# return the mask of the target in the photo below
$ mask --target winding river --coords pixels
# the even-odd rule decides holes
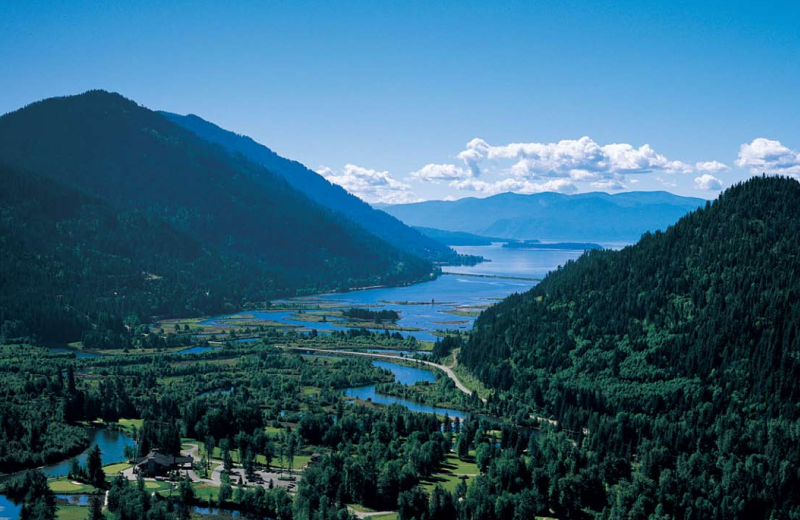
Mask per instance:
[[[358,387],[351,387],[341,391],[344,396],[386,405],[397,404],[404,406],[410,410],[416,412],[433,413],[439,415],[447,415],[463,419],[469,414],[465,412],[452,409],[430,406],[399,397],[384,395],[377,392],[376,384]],[[372,363],[376,366],[392,372],[396,382],[408,385],[412,385],[420,381],[433,382],[437,379],[432,371],[424,368],[409,367],[395,363],[381,360],[373,360]]]

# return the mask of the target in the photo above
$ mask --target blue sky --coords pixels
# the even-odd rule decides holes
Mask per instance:
[[[800,2],[600,2],[203,2],[42,2],[32,1],[0,3],[0,112],[7,112],[39,99],[99,88],[116,91],[148,107],[198,115],[262,142],[281,154],[304,163],[373,203],[488,195],[496,192],[658,190],[713,198],[721,188],[762,170],[800,176]]]

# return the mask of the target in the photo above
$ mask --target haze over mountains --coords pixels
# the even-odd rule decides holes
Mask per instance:
[[[92,90],[82,95],[44,100],[0,117],[0,158],[4,181],[0,187],[3,216],[2,250],[4,257],[0,274],[3,284],[0,320],[22,320],[39,333],[75,340],[74,333],[100,321],[107,330],[117,330],[128,313],[146,321],[152,315],[196,315],[235,309],[276,297],[369,285],[406,283],[430,276],[431,262],[394,248],[340,214],[319,205],[262,166],[204,140],[158,114],[116,94]],[[98,320],[98,313],[106,314],[108,319]]]
[[[489,237],[499,237],[507,239],[537,239],[553,241],[618,241],[631,242],[637,240],[646,231],[663,230],[687,213],[705,204],[703,199],[683,197],[666,192],[631,192],[612,194],[599,192],[571,195],[548,192],[528,195],[505,193],[481,199],[467,198],[454,201],[432,201],[400,205],[380,206],[383,210],[410,225],[452,231],[461,231]]]
[[[230,152],[243,155],[247,159],[263,166],[272,173],[280,175],[291,185],[319,204],[339,212],[360,225],[373,234],[399,249],[433,261],[455,261],[458,257],[453,250],[409,227],[390,215],[373,207],[300,163],[280,156],[267,147],[249,138],[224,129],[195,115],[183,116],[167,112],[160,112],[163,116],[189,130],[206,140],[221,145]],[[268,184],[272,181],[271,177],[256,176],[255,179]]]

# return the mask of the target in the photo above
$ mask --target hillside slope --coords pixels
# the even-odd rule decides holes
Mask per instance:
[[[224,304],[246,296],[265,295],[264,291],[236,279],[222,257],[205,251],[201,243],[160,220],[138,212],[120,213],[103,201],[50,178],[0,164],[0,249],[2,256],[0,267],[0,324],[4,324],[3,335],[14,337],[32,333],[47,341],[69,341],[79,339],[94,324],[115,340],[123,330],[123,319],[130,315],[146,317],[155,314],[224,311]],[[247,266],[257,270],[251,274],[256,281],[264,274],[256,262]],[[206,292],[213,292],[216,297],[210,298]]]
[[[428,277],[432,268],[428,262],[398,251],[338,214],[321,207],[264,168],[209,143],[151,111],[115,94],[94,90],[83,95],[45,100],[0,117],[0,162],[5,163],[2,187],[9,225],[23,226],[39,215],[20,206],[46,194],[26,194],[23,189],[4,181],[25,171],[54,180],[67,191],[89,195],[110,217],[78,221],[76,235],[81,238],[93,229],[102,236],[111,232],[113,223],[136,217],[137,223],[124,231],[129,249],[119,255],[131,262],[151,264],[153,275],[173,281],[187,291],[186,302],[164,306],[154,294],[149,311],[180,314],[213,312],[275,297],[368,285],[404,283]],[[174,251],[160,241],[178,241],[175,247],[195,261],[207,255],[221,271],[208,274],[187,264],[176,271]],[[85,276],[86,296],[113,298],[115,284],[107,282],[108,272],[99,277]],[[49,228],[57,249],[65,250],[76,245],[75,237],[62,235],[62,221],[50,219]],[[21,249],[3,251],[18,258],[39,253],[44,242],[15,242]],[[85,200],[57,194],[70,214],[82,215]],[[131,310],[128,297],[109,304],[116,316]],[[140,250],[138,241],[156,241]],[[82,274],[68,271],[66,278]],[[186,288],[187,279],[197,285]],[[208,292],[207,298],[195,297]],[[37,189],[46,189],[39,181]]]
[[[337,185],[331,183],[321,176],[298,162],[281,157],[270,149],[249,138],[224,129],[195,115],[180,115],[161,111],[163,116],[210,142],[219,144],[231,152],[243,155],[247,159],[263,166],[272,173],[282,176],[287,182],[317,203],[341,213],[383,240],[399,249],[432,261],[457,261],[455,251],[407,226],[397,219],[382,211],[374,209],[368,204]],[[268,183],[272,182],[270,178],[257,175],[255,180]]]
[[[474,333],[458,358],[485,382],[510,396],[505,406],[554,417],[564,429],[588,434],[582,445],[592,464],[580,471],[600,477],[607,490],[605,518],[632,511],[630,518],[789,518],[800,513],[800,285],[797,263],[800,256],[800,183],[788,178],[755,178],[726,190],[717,201],[684,217],[664,233],[646,234],[637,244],[618,251],[593,251],[553,273],[531,291],[509,298],[484,312],[476,322]],[[604,507],[579,488],[580,501],[599,512]]]
[[[382,207],[385,211],[412,226],[431,227],[453,231],[462,231],[480,235],[513,239],[541,239],[553,241],[635,241],[646,231],[662,230],[677,221],[680,217],[704,204],[702,199],[682,197],[664,192],[637,192],[610,194],[597,192],[573,195],[546,193],[528,195],[505,193],[482,199],[466,198],[455,201],[433,201]]]

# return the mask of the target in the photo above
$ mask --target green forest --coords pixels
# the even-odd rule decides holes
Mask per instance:
[[[717,200],[688,215],[664,232],[646,234],[637,244],[618,251],[592,251],[550,275],[530,292],[513,296],[482,313],[458,359],[504,398],[510,412],[551,418],[562,431],[572,432],[583,457],[574,461],[571,490],[580,504],[601,518],[742,518],[800,518],[800,281],[796,269],[800,251],[800,185],[793,178],[755,178],[726,190]]]

